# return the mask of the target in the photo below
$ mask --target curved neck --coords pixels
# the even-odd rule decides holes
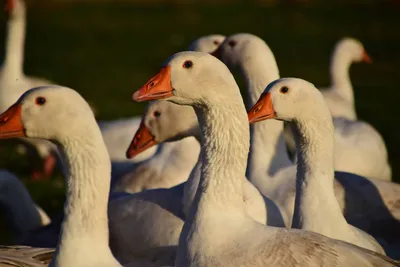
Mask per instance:
[[[200,107],[195,107],[199,122],[202,135],[201,138],[201,176],[199,184],[191,210],[187,219],[189,223],[197,216],[200,218],[207,218],[217,210],[229,211],[244,214],[243,189],[243,185],[249,146],[249,131],[247,115],[245,111],[244,105],[238,92],[237,100],[233,99],[224,103],[208,104]]]
[[[292,227],[316,232],[322,234],[330,234],[323,232],[329,229],[333,229],[341,224],[346,223],[338,203],[334,194],[334,159],[333,155],[334,143],[334,129],[332,119],[326,106],[325,110],[313,112],[312,118],[310,118],[306,121],[296,120],[292,128],[295,138],[298,161],[297,166],[295,207]]]
[[[331,62],[330,70],[332,87],[333,90],[346,100],[354,104],[354,95],[352,85],[349,76],[349,70],[352,63],[352,60],[344,50],[338,47],[335,51],[332,57]]]
[[[283,122],[275,120],[267,120],[251,125],[251,144],[249,157],[248,161],[247,176],[252,183],[264,192],[269,188],[273,191],[273,183],[271,183],[274,174],[280,169],[292,164],[286,151],[286,147],[283,135]],[[240,65],[240,69],[246,81],[248,97],[248,107],[250,108],[255,105],[263,91],[269,83],[279,78],[279,71],[274,57],[271,51],[265,51],[261,57],[252,57],[248,59]]]
[[[24,51],[25,33],[26,27],[25,8],[22,3],[17,6],[22,10],[19,10],[19,14],[12,17],[8,20],[7,27],[7,33],[6,46],[4,66],[4,71],[10,72],[12,80],[13,79],[23,74],[23,65]]]
[[[81,126],[84,134],[79,136],[81,138],[68,137],[60,142],[59,146],[62,153],[66,176],[66,201],[64,209],[65,218],[62,225],[61,236],[60,241],[57,246],[56,258],[52,261],[62,265],[69,263],[69,267],[73,261],[73,266],[94,266],[93,263],[101,261],[114,263],[110,266],[118,266],[108,246],[108,220],[107,216],[108,200],[110,186],[111,166],[110,159],[99,129],[93,117],[92,123],[86,122],[85,126]]]
[[[20,236],[30,231],[36,230],[43,226],[40,214],[24,185],[20,182],[18,178],[11,174],[5,171],[0,171],[0,205],[4,210],[6,214],[6,218],[15,232]]]

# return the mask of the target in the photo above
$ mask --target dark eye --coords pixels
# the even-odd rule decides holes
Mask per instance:
[[[185,61],[183,64],[183,68],[189,69],[190,68],[193,66],[193,62],[189,60]]]
[[[286,94],[289,90],[289,88],[285,86],[281,88],[280,91],[282,94]]]
[[[219,45],[221,43],[219,41],[215,40],[212,42],[216,45]]]
[[[153,114],[154,117],[158,117],[162,114],[158,111],[154,111]]]
[[[35,102],[36,102],[37,105],[44,105],[46,103],[46,99],[43,97],[37,97]]]
[[[234,40],[230,40],[228,43],[229,46],[233,47],[238,43]]]

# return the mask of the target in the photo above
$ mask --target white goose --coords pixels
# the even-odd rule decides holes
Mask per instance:
[[[349,76],[349,69],[352,62],[357,62],[362,61],[367,62],[371,61],[363,46],[358,40],[351,38],[343,38],[336,46],[331,61],[331,74],[332,86],[327,89],[321,89],[326,102],[334,118],[335,134],[335,170],[355,173],[362,176],[390,181],[391,179],[391,168],[388,159],[387,149],[384,140],[378,131],[371,125],[362,121],[358,121],[356,116],[353,90]],[[285,129],[285,137],[288,142],[289,150],[294,153],[294,144],[290,129]]]
[[[294,208],[296,167],[289,161],[282,135],[283,121],[268,120],[251,126],[251,145],[247,172],[247,176],[254,185],[265,195],[275,201],[282,210],[287,225],[290,225]],[[377,234],[380,230],[371,230],[378,225],[376,221],[389,221],[398,226],[397,220],[393,220],[393,217],[400,219],[400,210],[393,203],[398,199],[397,195],[400,191],[400,186],[374,179],[367,180],[361,177],[345,173],[336,172],[335,175],[338,181],[335,181],[335,194],[347,220],[369,233],[373,232]],[[214,54],[219,57],[231,68],[238,67],[244,77],[247,87],[248,98],[250,106],[255,104],[267,84],[279,78],[279,72],[273,55],[266,43],[256,36],[249,34],[237,34],[228,37]],[[345,128],[340,127],[335,130],[335,139]],[[362,150],[358,157],[365,157]],[[368,210],[367,206],[376,208]],[[335,146],[335,154],[339,150]],[[388,227],[393,231],[396,227]],[[385,236],[390,237],[390,233]]]
[[[188,155],[188,159],[187,163],[181,162],[181,165],[185,165],[185,170],[173,175],[174,171],[170,169],[172,179],[163,178],[162,181],[154,177],[154,179],[144,179],[151,173],[160,173],[160,170],[167,171],[160,166],[168,162],[169,155],[178,149],[183,150],[186,145],[187,149],[199,150],[195,140],[166,145],[165,149],[161,148],[155,157],[157,146],[153,146],[134,155],[127,159],[125,153],[126,149],[129,145],[132,139],[131,133],[135,132],[139,127],[141,120],[140,116],[112,121],[103,121],[99,122],[100,127],[109,153],[112,160],[113,174],[116,185],[114,188],[119,191],[134,192],[142,191],[140,189],[167,188],[176,185],[183,181],[183,176],[186,180],[190,171],[189,167],[194,165],[192,154]],[[189,45],[189,49],[204,52],[213,52],[226,37],[216,34],[201,37],[194,41]],[[131,164],[142,162],[144,164]],[[149,161],[143,162],[145,160]]]
[[[341,240],[384,254],[384,251],[374,238],[362,231],[348,224],[335,197],[333,188],[334,176],[334,170],[333,166],[334,160],[334,132],[331,114],[323,99],[322,94],[310,83],[301,79],[287,78],[275,81],[270,84],[257,102],[248,113],[250,123],[270,119],[284,120],[292,123],[295,136],[298,158],[297,167],[295,211],[293,217],[293,223],[292,227],[319,233],[328,237]]]
[[[55,140],[61,150],[65,166],[67,194],[61,233],[54,257],[49,266],[121,266],[112,254],[108,245],[109,241],[109,234],[107,213],[110,185],[110,178],[111,168],[110,159],[99,128],[90,107],[77,92],[68,88],[55,86],[30,89],[19,100],[0,116],[0,139],[24,136],[30,138],[41,138]],[[130,262],[135,266],[160,266],[140,258]],[[144,238],[137,242],[143,245]],[[125,225],[120,221],[120,228]],[[121,206],[127,202],[119,202]],[[66,121],[70,122],[68,124],[62,123]]]
[[[332,85],[328,88],[322,88],[321,91],[330,110],[333,117],[343,117],[352,120],[356,120],[357,116],[355,108],[355,104],[353,88],[349,76],[349,71],[350,67],[353,62],[362,62],[371,63],[371,59],[365,50],[361,42],[353,38],[342,38],[336,45],[331,58],[330,73]]]
[[[0,71],[0,112],[3,112],[10,106],[28,89],[42,85],[46,85],[51,83],[50,81],[40,78],[26,76],[23,71],[24,50],[26,23],[26,8],[24,0],[6,0],[6,11],[8,12],[6,44],[4,61]],[[40,157],[44,158],[43,169],[43,174],[38,172],[33,173],[36,176],[50,176],[56,163],[55,154],[55,146],[50,142],[43,140],[32,140],[24,139],[23,141],[35,147]]]
[[[152,79],[134,94],[134,100],[141,101],[165,98],[177,104],[194,106],[200,125],[202,142],[201,155],[202,165],[200,183],[193,203],[181,234],[176,262],[176,267],[217,266],[326,266],[397,266],[397,263],[384,256],[347,243],[327,238],[311,232],[264,226],[255,221],[246,214],[243,199],[243,183],[245,175],[250,136],[247,115],[239,90],[233,77],[224,64],[208,54],[197,52],[182,52],[170,57],[158,75]]]
[[[162,144],[158,148],[156,155],[128,171],[128,173],[117,179],[113,188],[114,191],[134,193],[146,190],[158,188],[169,188],[186,181],[198,159],[200,147],[196,139],[192,137],[175,142]],[[143,127],[142,125],[149,125],[156,126],[152,129],[158,130],[165,127],[174,128],[176,124],[180,124],[180,120],[165,120],[163,114],[168,112],[170,105],[166,102],[153,105],[149,105],[142,119],[142,124],[138,129],[132,142],[131,149],[127,152],[127,156],[131,158],[156,145],[155,136],[148,129],[148,127]]]

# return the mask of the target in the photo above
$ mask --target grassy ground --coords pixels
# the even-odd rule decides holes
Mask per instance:
[[[127,4],[74,4],[61,7],[35,7],[28,10],[28,26],[25,69],[27,74],[44,77],[77,90],[96,107],[99,119],[113,119],[126,116],[140,115],[144,105],[131,102],[129,95],[157,71],[163,61],[171,54],[183,50],[194,38],[211,33],[231,34],[238,32],[251,32],[265,39],[275,54],[282,76],[301,77],[321,86],[329,84],[328,68],[330,54],[335,42],[343,36],[353,36],[361,40],[375,62],[371,65],[356,64],[350,69],[356,96],[359,117],[373,124],[383,135],[386,140],[394,173],[394,180],[400,181],[400,153],[397,149],[400,145],[398,116],[399,88],[397,81],[400,58],[400,19],[398,7],[371,6],[357,7],[337,7],[317,6],[312,7],[288,6],[262,7],[249,5],[221,6],[140,7]],[[10,149],[16,143],[1,141],[0,167],[8,169],[21,176],[37,202],[52,214],[61,208],[63,201],[62,179],[56,176],[52,181],[32,182],[25,178],[30,168],[25,158],[20,158]],[[0,35],[4,37],[5,27],[5,22],[0,27]]]

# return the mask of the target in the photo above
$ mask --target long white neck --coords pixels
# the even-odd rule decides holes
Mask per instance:
[[[351,103],[354,103],[354,94],[353,89],[349,75],[349,70],[351,65],[353,61],[346,51],[343,47],[339,46],[335,50],[334,54],[332,55],[330,68],[331,80],[333,90],[339,94],[345,99]]]
[[[23,73],[24,46],[25,41],[26,19],[26,9],[23,3],[21,3],[16,6],[21,9],[18,10],[18,14],[8,20],[7,27],[6,52],[5,52],[4,71],[7,71],[11,79],[15,79],[19,78]]]
[[[197,162],[193,168],[185,184],[184,189],[182,201],[183,212],[185,216],[186,217],[187,217],[192,206],[197,190],[200,181],[202,164],[201,159],[202,158],[201,153],[200,153],[198,157],[198,161]]]
[[[219,210],[238,212],[244,214],[243,188],[249,145],[249,129],[247,117],[244,106],[239,94],[238,100],[233,99],[224,103],[214,104],[210,103],[205,106],[195,108],[198,118],[202,135],[201,144],[201,161],[202,161],[200,181],[192,207],[187,220],[189,225],[196,215],[203,218],[209,216],[206,214],[213,213],[216,209]]]
[[[248,161],[247,176],[252,183],[258,188],[264,192],[274,189],[273,183],[273,175],[280,169],[292,164],[286,151],[286,147],[283,135],[283,122],[275,120],[268,120],[251,125],[251,144],[249,157]],[[251,57],[241,64],[240,69],[246,81],[248,97],[248,108],[251,108],[256,102],[268,84],[273,81],[279,78],[279,70],[272,52],[268,49],[261,55],[255,57]]]
[[[24,185],[20,182],[18,178],[6,171],[0,171],[0,206],[5,209],[6,218],[17,235],[22,236],[30,231],[36,230],[43,226],[40,214]]]
[[[296,193],[295,208],[292,227],[312,231],[329,236],[331,232],[343,226],[347,225],[335,196],[333,187],[334,181],[334,130],[332,118],[327,107],[313,113],[307,121],[295,120],[293,129],[295,138],[298,159],[297,168]]]
[[[59,144],[63,155],[66,175],[66,201],[64,211],[65,217],[62,228],[60,241],[57,246],[56,256],[52,263],[56,266],[96,266],[95,264],[102,262],[112,264],[109,266],[120,266],[112,255],[108,245],[109,240],[107,210],[110,185],[111,165],[108,153],[100,132],[93,117],[92,123],[87,122],[85,129],[82,129],[85,135],[78,138],[68,137]]]

